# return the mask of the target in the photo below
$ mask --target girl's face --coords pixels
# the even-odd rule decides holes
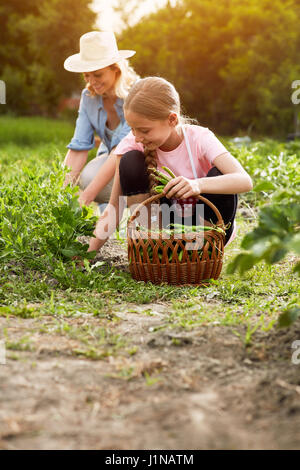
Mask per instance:
[[[124,113],[126,120],[131,129],[137,143],[141,143],[150,150],[160,148],[163,150],[168,150],[177,137],[178,140],[178,135],[175,129],[178,119],[176,113],[171,113],[167,119],[163,120],[150,120],[142,115],[129,110],[125,110]]]
[[[83,73],[84,79],[94,90],[97,95],[102,95],[108,92],[114,91],[116,81],[117,77],[117,70],[110,66],[105,68],[97,70],[93,72],[89,72]]]

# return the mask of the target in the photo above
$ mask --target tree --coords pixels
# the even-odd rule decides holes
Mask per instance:
[[[55,112],[58,102],[62,96],[68,94],[79,86],[79,74],[72,74],[64,70],[63,63],[66,57],[79,49],[79,39],[81,35],[93,28],[96,15],[89,7],[90,0],[78,0],[74,2],[70,0],[28,0],[24,2],[20,0],[11,0],[0,7],[0,47],[1,79],[6,82],[7,92],[7,106],[0,108],[23,114],[38,113],[50,114]]]
[[[230,134],[238,131],[275,134],[284,134],[293,130],[294,110],[291,100],[291,82],[300,78],[299,49],[300,42],[299,19],[299,0],[220,0],[216,3],[209,0],[181,0],[173,6],[169,5],[144,18],[137,24],[128,28],[122,32],[119,43],[124,48],[134,48],[138,51],[131,61],[140,75],[161,75],[173,82],[180,94],[185,109],[190,116],[197,118],[202,125],[208,126],[220,133]]]

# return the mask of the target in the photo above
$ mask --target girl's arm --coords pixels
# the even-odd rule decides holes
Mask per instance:
[[[109,203],[103,214],[99,219],[96,226],[94,233],[96,238],[91,238],[88,251],[99,250],[105,243],[109,237],[115,230],[120,222],[122,217],[125,205],[124,203],[124,199],[122,196],[119,173],[119,165],[121,156],[117,154],[116,159],[115,175],[111,194],[110,198]]]
[[[214,160],[214,165],[220,170],[223,175],[208,178],[204,177],[197,180],[200,192],[200,193],[229,194],[236,194],[251,191],[253,187],[252,181],[249,175],[235,157],[234,157],[228,152],[218,156]]]
[[[252,181],[250,177],[239,162],[228,152],[227,152],[220,155],[214,159],[214,165],[224,174],[216,177],[205,177],[193,180],[181,176],[173,179],[166,185],[164,192],[168,198],[177,197],[175,198],[181,199],[199,195],[204,193],[213,194],[236,194],[250,191],[253,187]]]
[[[101,167],[91,182],[80,195],[79,202],[82,204],[89,205],[96,197],[99,192],[110,182],[114,175],[116,167],[116,156],[114,153],[115,147],[111,152],[108,159],[106,161]]]

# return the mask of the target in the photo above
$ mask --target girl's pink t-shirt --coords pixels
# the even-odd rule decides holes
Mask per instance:
[[[196,125],[185,125],[186,134],[191,150],[197,175],[198,178],[205,177],[210,169],[214,166],[213,162],[216,157],[220,155],[229,152],[210,129]],[[179,146],[173,150],[168,152],[157,149],[158,168],[161,169],[164,165],[171,169],[176,176],[183,176],[190,179],[195,179],[185,141],[184,138]],[[140,143],[136,143],[132,130],[117,146],[114,153],[117,155],[122,155],[131,150],[139,150],[143,152],[145,147]],[[236,237],[236,225],[234,221],[234,229],[228,244]]]
[[[212,167],[214,159],[221,154],[228,152],[224,146],[217,138],[212,131],[207,128],[195,125],[185,125],[186,134],[191,150],[198,179],[205,176]],[[172,151],[163,151],[157,148],[158,168],[166,166],[172,170],[176,176],[183,176],[194,180],[192,168],[184,138],[180,145]],[[143,152],[145,147],[140,143],[136,143],[132,130],[117,146],[114,154],[121,155],[131,150],[139,150]]]

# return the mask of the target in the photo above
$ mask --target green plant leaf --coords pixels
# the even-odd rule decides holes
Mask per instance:
[[[280,328],[289,326],[293,323],[299,318],[300,314],[300,306],[293,306],[281,314],[279,318],[278,325]]]
[[[253,189],[256,192],[265,191],[269,191],[277,189],[275,185],[272,182],[268,181],[264,181],[255,186]]]

